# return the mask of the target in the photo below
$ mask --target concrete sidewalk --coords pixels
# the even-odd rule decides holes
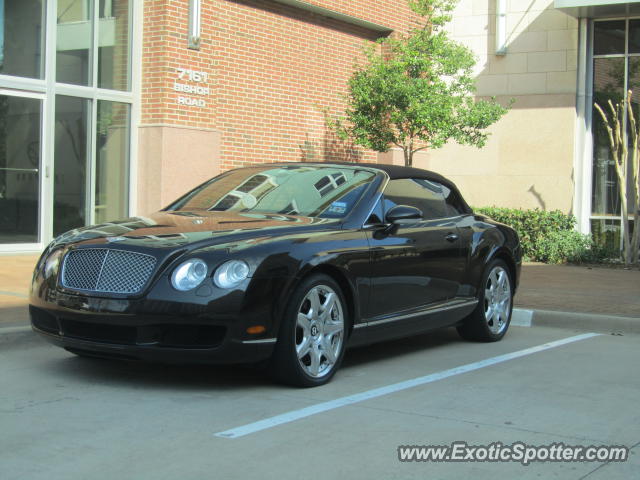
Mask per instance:
[[[559,265],[549,265],[537,263],[523,265],[520,287],[515,300],[515,307],[535,309],[624,316],[640,318],[640,270],[627,270],[614,268]]]
[[[530,322],[537,325],[553,326],[611,333],[640,333],[640,273],[639,269],[625,270],[620,268],[575,266],[569,265],[549,265],[537,263],[523,264],[520,287],[515,298],[514,324],[526,324]]]
[[[16,326],[28,324],[27,301],[32,273],[35,265],[40,255],[20,255],[4,256],[0,255],[0,326]]]
[[[530,321],[534,324],[553,325],[557,323],[563,327],[604,331],[620,331],[640,334],[640,269],[628,270],[603,267],[590,268],[581,266],[551,265],[530,263],[523,266],[520,286],[515,299],[514,324],[525,324]],[[28,325],[27,298],[32,271],[38,258],[36,254],[35,255],[0,256],[0,327]]]

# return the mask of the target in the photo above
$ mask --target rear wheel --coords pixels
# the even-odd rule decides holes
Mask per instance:
[[[273,377],[282,382],[292,385],[306,387],[323,385],[329,381],[338,369],[344,355],[347,328],[346,305],[340,288],[332,278],[318,273],[307,278],[297,287],[287,306],[269,369]]]
[[[464,321],[462,325],[458,327],[459,334],[465,339],[488,342],[500,340],[505,335],[510,323],[513,305],[513,288],[508,267],[503,260],[497,259],[491,262],[485,270],[479,294],[479,301],[476,308]]]

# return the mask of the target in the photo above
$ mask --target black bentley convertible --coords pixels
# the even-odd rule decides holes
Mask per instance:
[[[453,183],[435,173],[413,168],[370,164],[284,163],[259,165],[228,171],[206,182],[156,214],[77,229],[58,237],[45,249],[34,271],[30,300],[30,313],[33,329],[49,341],[77,355],[176,363],[267,363],[272,374],[279,380],[304,387],[327,383],[339,367],[347,346],[361,345],[454,325],[465,339],[493,342],[502,338],[508,329],[521,263],[521,250],[515,230],[472,212]]]

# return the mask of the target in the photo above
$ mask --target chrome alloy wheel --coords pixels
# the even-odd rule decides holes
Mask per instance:
[[[509,276],[506,270],[497,264],[490,272],[486,281],[484,299],[484,316],[490,331],[494,334],[500,334],[507,327],[511,306],[512,297]]]
[[[303,370],[311,377],[320,378],[330,374],[340,354],[344,337],[344,317],[343,308],[338,294],[331,288],[325,285],[316,285],[305,296],[298,310],[295,337],[296,350],[299,363]]]

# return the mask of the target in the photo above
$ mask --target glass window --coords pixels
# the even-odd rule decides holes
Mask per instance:
[[[628,89],[633,91],[632,98],[632,102],[634,106],[634,111],[640,104],[640,57],[629,57],[628,76]]]
[[[89,73],[91,58],[90,52],[93,40],[92,11],[93,0],[58,0],[57,13],[57,45],[56,68],[56,82],[83,85],[89,85],[90,81]]]
[[[594,241],[599,245],[611,251],[618,251],[621,245],[620,219],[591,219],[591,230]]]
[[[40,134],[41,104],[40,100],[0,95],[0,243],[37,243],[39,239],[39,202]]]
[[[384,191],[385,205],[385,212],[387,212],[396,205],[406,205],[418,208],[422,213],[424,219],[431,219],[447,217],[447,209],[441,184],[432,181],[421,179],[399,179],[390,181]]]
[[[608,135],[599,113],[594,107],[593,114],[593,150],[592,213],[599,215],[618,215],[620,211],[620,205],[615,167],[611,158]],[[608,101],[611,100],[614,105],[624,100],[624,82],[625,58],[596,58],[594,61],[593,100],[608,113]]]
[[[628,62],[628,89],[632,91],[631,104],[636,122],[640,125],[640,57],[629,57]],[[629,139],[629,159],[628,164],[629,168],[628,175],[628,184],[627,193],[629,201],[628,204],[628,213],[633,214],[634,209],[632,200],[633,196],[633,172],[631,158],[632,147],[631,144],[631,139]]]
[[[628,47],[629,53],[640,53],[640,19],[634,20],[629,20],[629,34]]]
[[[53,225],[54,235],[58,235],[64,232],[87,224],[87,169],[88,154],[87,145],[89,118],[89,101],[81,98],[62,96],[56,96],[54,167],[54,212]]]
[[[598,103],[602,106],[606,106],[608,99],[615,103],[624,99],[625,87],[624,89],[625,66],[625,59],[621,57],[616,57],[612,58],[598,58],[594,59],[593,73],[594,75],[593,84],[594,102]]]
[[[129,150],[130,108],[129,104],[105,101],[98,101],[97,106],[96,170],[95,175],[95,223],[102,223],[127,216],[128,206],[128,166]]]
[[[107,89],[124,90],[129,90],[129,82],[130,20],[130,0],[99,0],[99,17],[98,27],[99,31],[98,66],[98,87]]]
[[[334,173],[325,176],[315,183],[314,186],[321,196],[324,196],[341,185],[346,182],[346,179],[342,173]]]
[[[43,18],[44,12],[42,0],[0,0],[0,17],[0,73],[4,74],[34,78],[43,78]]]
[[[625,20],[617,20],[615,21],[599,21],[594,23],[594,55],[621,54],[625,53]]]
[[[167,210],[192,211],[204,210],[267,213],[295,212],[302,216],[330,218],[341,218],[347,215],[359,199],[374,175],[369,171],[347,168],[293,166],[273,168],[249,168],[232,171],[216,178],[191,192],[170,206]],[[326,180],[331,189],[320,191],[316,185]]]

